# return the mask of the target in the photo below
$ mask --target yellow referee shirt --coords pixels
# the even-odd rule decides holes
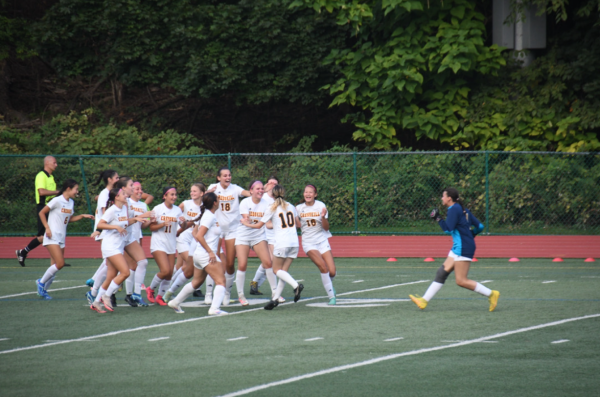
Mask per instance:
[[[56,184],[53,175],[49,174],[44,170],[42,170],[36,175],[35,182],[35,186],[36,204],[44,204],[48,203],[51,199],[55,197],[54,195],[45,197],[45,202],[40,202],[40,197],[38,189],[44,189],[52,191],[56,191]]]

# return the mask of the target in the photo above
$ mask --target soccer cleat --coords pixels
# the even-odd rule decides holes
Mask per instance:
[[[164,302],[168,303],[172,298],[173,296],[173,292],[167,291],[163,297]]]
[[[124,297],[125,302],[129,304],[132,307],[136,307],[138,306],[137,302],[133,299],[132,295],[126,295],[125,299]]]
[[[499,291],[493,290],[490,296],[489,297],[490,306],[489,309],[490,312],[494,311],[497,305],[498,300],[500,295]]]
[[[41,279],[38,279],[36,282],[37,289],[37,293],[40,297],[44,297],[46,295],[45,286],[42,282],[41,284]]]
[[[46,300],[50,300],[54,299],[46,292],[48,291],[44,291],[43,299],[44,298]]]
[[[230,292],[225,292],[223,299],[222,306],[229,306],[231,300],[231,296]]]
[[[141,295],[137,294],[132,294],[132,299],[136,302],[138,306],[147,307],[149,306],[143,299]]]
[[[256,281],[252,281],[250,284],[250,294],[253,295],[264,295],[258,289],[258,284]]]
[[[278,299],[278,303],[284,303],[286,301],[285,298],[284,298],[280,296]]]
[[[86,281],[86,285],[91,288],[92,288],[94,284],[94,280],[91,278]]]
[[[147,296],[147,300],[151,303],[155,303],[156,302],[155,298],[154,291],[152,288],[148,287],[146,289]]]
[[[110,296],[110,299],[111,305],[113,308],[117,306],[117,304],[116,295],[114,294]]]
[[[426,307],[428,303],[425,299],[419,296],[413,295],[409,295],[410,298],[421,310],[426,308]]]
[[[114,311],[111,301],[110,297],[106,295],[103,295],[101,298],[103,304],[105,308],[109,311]]]
[[[89,304],[92,305],[95,300],[95,296],[94,295],[93,296],[91,291],[89,291],[86,293],[86,297]]]
[[[304,288],[303,284],[298,284],[298,286],[295,290],[294,288],[294,302],[296,302],[300,300],[300,295],[302,291]]]
[[[176,302],[176,300],[170,300],[167,305],[175,311],[175,313],[179,314],[183,314],[184,312]]]
[[[106,313],[106,311],[104,310],[99,302],[93,302],[89,308],[99,313]]]
[[[166,306],[168,304],[162,299],[164,298],[160,295],[157,295],[155,300],[158,305],[162,306]]]
[[[332,283],[332,291],[335,297],[336,295],[337,297],[337,294],[334,286],[333,285]]]
[[[211,305],[212,303],[212,296],[210,295],[205,295],[204,302],[207,305]]]
[[[336,298],[335,296],[331,298],[330,299],[328,305],[336,305]]]
[[[248,306],[249,304],[248,300],[246,299],[244,295],[239,295],[239,301],[242,306]]]
[[[219,309],[214,309],[213,311],[212,307],[210,310],[209,308],[208,314],[212,316],[217,316],[226,315],[229,313]]]
[[[279,302],[276,300],[270,300],[264,308],[266,310],[272,310],[279,305]]]
[[[23,267],[25,267],[25,260],[27,256],[27,253],[23,250],[16,250],[16,254],[19,264]]]
[[[205,296],[200,289],[193,291],[193,296],[199,298],[204,298]]]

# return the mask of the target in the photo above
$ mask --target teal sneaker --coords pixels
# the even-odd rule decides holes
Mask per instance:
[[[328,305],[336,305],[336,298],[335,296],[331,298],[330,299]]]
[[[91,288],[93,287],[94,283],[94,279],[91,278],[86,281],[86,285]]]

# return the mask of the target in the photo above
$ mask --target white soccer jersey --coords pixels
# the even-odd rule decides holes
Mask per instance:
[[[241,201],[239,208],[240,215],[248,215],[248,216],[252,223],[256,224],[262,219],[268,207],[267,201],[262,200],[257,204],[253,202],[251,196]],[[264,241],[266,238],[265,232],[266,226],[259,229],[253,229],[241,224],[237,230],[236,238],[239,240],[255,241],[263,239]]]
[[[261,221],[265,223],[271,220],[273,224],[273,228],[275,236],[275,243],[274,248],[300,247],[296,227],[296,222],[295,218],[297,215],[296,208],[286,201],[287,207],[285,210],[279,205],[273,213],[271,210],[271,206],[268,206],[265,214],[262,218]]]
[[[103,215],[102,207],[103,208],[105,208],[108,200],[110,191],[106,188],[101,191],[101,192],[98,197],[95,218],[94,230],[96,230],[99,222]],[[96,237],[96,241],[100,240],[102,239],[102,235]]]
[[[325,204],[320,201],[316,200],[312,206],[307,206],[306,203],[299,204],[296,208],[299,217],[301,221],[302,241],[307,244],[316,245],[321,243],[332,236],[330,232],[323,229],[321,213],[324,208],[326,208]],[[328,212],[325,218],[328,219]]]
[[[124,205],[121,209],[117,205],[113,205],[105,211],[101,219],[106,221],[107,224],[119,226],[126,229],[128,225],[129,213],[128,206]],[[101,234],[102,244],[102,251],[107,252],[118,250],[122,251],[127,236],[122,236],[117,230],[111,229],[109,230],[103,230]]]
[[[274,229],[269,229],[265,227],[265,230],[267,241],[274,241],[275,239]],[[274,204],[275,199],[271,197],[267,194],[265,193],[262,198],[267,204],[267,208],[269,208],[270,207],[273,202]]]
[[[67,226],[71,217],[74,215],[74,202],[72,199],[66,200],[63,195],[60,195],[55,197],[46,204],[50,209],[50,210],[47,216],[47,222],[52,234],[51,239],[63,243],[65,242]]]
[[[216,216],[223,234],[224,233],[238,229],[240,219],[239,208],[239,198],[242,196],[243,188],[234,184],[230,184],[227,189],[223,188],[220,183],[212,184],[208,187],[209,191],[212,187],[216,186],[215,194],[216,194],[219,200],[219,208],[216,212]]]
[[[138,216],[148,212],[147,204],[142,201],[135,201],[129,198],[128,203],[129,203],[130,217]],[[138,240],[142,238],[142,224],[139,222],[134,222],[128,229],[128,233],[130,229],[131,231],[130,233],[133,239]]]
[[[200,215],[201,209],[201,205],[196,205],[192,199],[183,202],[183,215],[187,221],[194,220]],[[192,233],[193,227],[190,227],[179,235],[178,240],[191,242],[192,238],[193,240]]]
[[[168,220],[172,223],[169,226],[160,228],[156,231],[152,232],[151,247],[151,251],[163,251],[169,254],[174,254],[176,251],[176,242],[177,226],[179,222],[179,217],[182,216],[182,211],[178,206],[174,205],[169,209],[164,203],[157,206],[153,209],[155,213],[157,223],[161,224]]]
[[[220,236],[222,232],[219,226],[218,220],[215,213],[214,215],[210,210],[206,210],[200,220],[200,227],[204,226],[208,229],[204,237],[205,241],[212,251],[216,254],[218,250],[218,245]],[[198,243],[194,254],[199,253],[207,255],[208,253],[200,243]]]

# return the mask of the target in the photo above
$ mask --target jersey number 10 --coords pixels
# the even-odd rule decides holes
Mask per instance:
[[[283,213],[279,213],[279,217],[281,221],[282,227],[282,228],[293,227],[295,226],[295,222],[294,215],[292,212],[287,212],[285,218],[284,217]],[[286,221],[286,217],[287,219],[287,224]]]

